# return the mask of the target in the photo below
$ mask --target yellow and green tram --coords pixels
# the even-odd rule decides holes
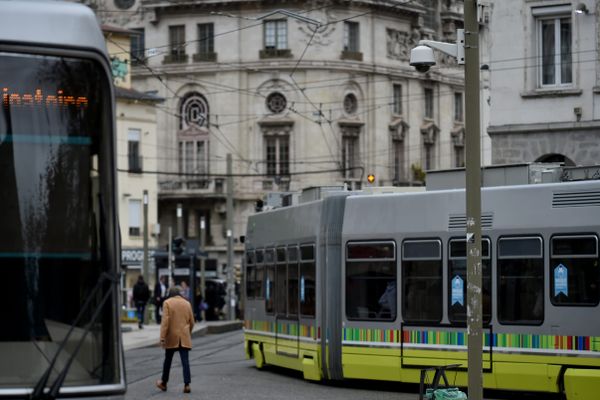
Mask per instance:
[[[460,386],[467,386],[465,191],[460,189],[408,193],[378,194],[330,192],[324,198],[261,212],[249,218],[246,238],[245,271],[245,348],[247,357],[254,359],[258,368],[268,364],[301,371],[307,380],[368,379],[418,383],[422,368],[459,363],[455,383]],[[484,337],[483,370],[484,388],[512,391],[563,393],[568,400],[597,399],[600,392],[600,277],[599,254],[600,218],[600,180],[592,181],[494,187],[482,189],[482,286]]]

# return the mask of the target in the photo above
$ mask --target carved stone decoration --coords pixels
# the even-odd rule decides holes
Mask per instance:
[[[410,52],[413,47],[417,46],[420,39],[421,39],[421,35],[418,29],[414,29],[410,32],[404,31],[399,31],[391,28],[387,28],[387,58],[405,61],[409,61],[410,57]]]
[[[259,112],[270,115],[275,118],[279,118],[286,117],[293,108],[293,106],[295,99],[295,88],[289,83],[279,78],[277,73],[271,79],[265,82],[257,89],[257,93],[265,99],[264,108]]]
[[[322,25],[318,26],[297,20],[296,21],[299,31],[304,34],[305,38],[304,42],[307,43],[312,38],[311,45],[327,47],[333,43],[331,36],[338,24],[332,22],[339,20],[329,6],[326,6],[330,4],[330,0],[314,0],[304,2],[305,10],[314,10],[304,16],[320,21]]]
[[[409,129],[409,125],[403,119],[399,117],[394,119],[388,126],[393,141],[399,141],[403,142],[406,135]]]
[[[450,133],[451,133],[452,140],[454,147],[461,147],[461,148],[465,146],[465,130],[464,125],[460,124],[456,124],[453,128]]]
[[[421,126],[420,130],[423,137],[423,143],[427,145],[431,145],[436,143],[437,137],[440,130],[434,122],[430,121],[425,121]]]

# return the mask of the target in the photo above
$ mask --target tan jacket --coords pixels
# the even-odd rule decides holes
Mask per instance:
[[[165,348],[178,348],[179,346],[191,349],[192,345],[191,334],[194,323],[194,318],[190,302],[180,296],[174,296],[164,301],[163,306],[163,311],[160,334],[161,345]]]

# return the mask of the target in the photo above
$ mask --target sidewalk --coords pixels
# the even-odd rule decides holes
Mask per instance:
[[[139,329],[137,323],[122,322],[121,326],[123,345],[125,351],[133,349],[146,347],[159,346],[160,329],[160,325],[153,322],[143,326],[143,329]],[[227,332],[239,329],[243,326],[242,321],[237,320],[235,321],[204,321],[195,324],[192,333],[192,338],[202,336],[208,334],[215,334]]]

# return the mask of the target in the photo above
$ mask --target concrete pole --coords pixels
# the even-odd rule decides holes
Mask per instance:
[[[227,198],[226,202],[227,222],[227,293],[228,315],[228,320],[234,320],[235,316],[235,301],[234,294],[233,271],[233,188],[232,165],[232,158],[231,154],[227,154]]]
[[[172,227],[168,227],[168,268],[169,272],[168,283],[169,287],[172,287],[174,285],[173,272],[173,262],[172,245],[172,241],[173,237],[172,232]]]
[[[148,201],[149,203],[148,195],[148,191],[144,189],[143,194],[143,227],[144,231],[143,236],[143,276],[147,281],[150,286],[151,282],[149,276],[148,277],[149,271],[148,248],[149,235],[148,232]]]
[[[206,284],[205,277],[205,262],[204,257],[200,257],[199,263],[200,261],[201,280],[200,282],[201,288],[200,288],[203,301],[206,302],[205,291]],[[200,249],[202,252],[206,252],[205,245],[206,236],[205,231],[206,225],[205,218],[203,215],[200,219]],[[202,318],[205,322],[206,319],[205,312],[202,308],[201,313]]]
[[[468,396],[470,400],[482,400],[483,394],[482,353],[483,344],[482,323],[482,275],[481,252],[481,183],[480,128],[480,95],[479,36],[479,26],[477,18],[477,0],[464,0],[465,49],[465,93],[466,165],[467,263],[467,323],[468,345]]]

